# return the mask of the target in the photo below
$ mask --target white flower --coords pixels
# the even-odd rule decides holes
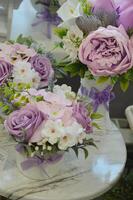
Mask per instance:
[[[68,31],[66,36],[62,38],[64,39],[62,40],[63,44],[63,47],[66,52],[69,56],[69,59],[73,62],[75,62],[78,58],[79,47],[82,41],[83,37],[83,36],[82,32],[80,31],[81,33],[78,34],[78,30],[76,33],[72,31]]]
[[[70,40],[66,38],[63,39],[63,45],[64,43],[63,47],[66,52],[69,56],[69,59],[73,62],[75,62],[77,60],[78,56],[78,50]]]
[[[81,125],[75,121],[75,122],[72,123],[72,125],[65,127],[65,133],[71,134],[72,135],[77,138],[78,138],[79,135],[84,132],[84,130],[82,126],[83,125]]]
[[[40,83],[40,78],[38,73],[36,72],[35,71],[35,70],[31,68],[31,64],[25,61],[19,61],[14,65],[13,72],[13,81],[17,83],[30,83],[31,85],[31,87],[36,88],[38,88]]]
[[[48,151],[51,151],[52,149],[51,145],[50,147],[49,145],[47,148]]]
[[[66,98],[72,100],[76,98],[76,94],[73,92],[71,87],[66,85],[67,84],[64,84],[60,86],[59,85],[55,85],[53,89],[53,92],[58,95],[62,96],[62,98]]]
[[[72,122],[74,123],[70,126],[65,127],[65,135],[62,137],[61,137],[58,145],[59,149],[64,150],[65,150],[70,147],[74,146],[78,143],[81,136],[81,135],[84,131],[83,127],[75,121],[76,122]]]
[[[39,147],[37,145],[35,148],[35,151],[38,151],[39,149]]]
[[[61,122],[62,121],[56,121],[48,120],[45,124],[44,129],[42,129],[41,134],[42,137],[47,138],[49,143],[53,145],[53,144],[57,143],[59,138],[62,136],[63,136],[64,132],[64,128]]]
[[[32,72],[30,77],[29,82],[31,86],[31,87],[35,88],[39,88],[41,78],[40,80],[40,78],[39,74],[32,69]]]
[[[76,141],[74,136],[69,134],[64,135],[62,138],[61,138],[59,142],[58,147],[60,150],[65,150],[69,148],[70,147],[75,146],[73,145],[77,144],[77,141]]]
[[[66,21],[72,18],[74,18],[80,16],[81,11],[79,10],[81,10],[81,6],[78,0],[67,0],[59,9],[57,12],[60,18],[64,21]]]
[[[13,72],[13,77],[17,78],[21,77],[25,78],[23,77],[27,76],[27,74],[30,74],[32,70],[31,69],[31,64],[25,61],[20,61],[16,62],[16,64],[14,65]]]

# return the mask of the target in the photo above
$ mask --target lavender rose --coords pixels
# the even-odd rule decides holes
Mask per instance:
[[[38,72],[41,78],[41,87],[43,87],[47,86],[50,79],[52,79],[54,72],[50,61],[47,57],[39,55],[36,55],[30,59],[30,62],[32,66],[35,70],[37,72]]]
[[[1,60],[0,61],[0,86],[4,83],[11,74],[12,69],[12,65],[5,61]]]
[[[126,72],[133,66],[133,50],[131,42],[128,36],[123,27],[122,25],[118,28],[112,26],[108,26],[107,28],[100,27],[99,29],[89,34],[87,38],[82,42],[80,47],[79,50],[79,58],[82,63],[86,64],[93,75],[100,76],[111,76],[119,74],[122,74]]]
[[[75,104],[73,108],[73,116],[77,121],[80,125],[81,124],[87,133],[91,133],[92,132],[92,128],[91,119],[89,116],[89,114],[87,110],[83,104],[79,103],[77,104]]]
[[[94,13],[98,12],[103,10],[103,11],[111,13],[112,12],[115,10],[115,5],[114,0],[90,0],[88,1],[92,4]]]
[[[24,139],[27,143],[28,142],[42,122],[47,119],[47,115],[46,115],[36,108],[35,106],[31,105],[27,105],[27,106],[19,110],[15,111],[9,115],[9,116],[5,122],[5,127],[11,135],[15,137],[15,138],[23,141]]]
[[[122,24],[126,30],[133,28],[133,1],[131,0],[123,0],[119,1],[117,5],[118,5],[118,9],[117,9],[119,17],[118,18],[118,22],[117,20],[118,25]]]

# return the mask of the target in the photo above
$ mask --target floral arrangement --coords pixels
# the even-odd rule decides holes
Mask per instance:
[[[68,151],[71,147],[75,152],[78,157],[78,150],[81,149],[84,151],[86,158],[88,155],[88,151],[86,147],[88,145],[95,145],[93,141],[88,134],[92,132],[92,129],[94,124],[93,119],[100,116],[99,114],[93,113],[89,111],[87,106],[84,105],[80,99],[78,100],[75,93],[71,91],[71,87],[66,85],[59,86],[55,85],[52,92],[44,89],[37,90],[33,88],[28,89],[25,95],[28,99],[28,103],[21,107],[21,108],[14,111],[6,118],[5,123],[5,127],[8,132],[13,138],[17,143],[16,150],[22,154],[26,154],[28,158],[23,162],[21,164],[24,171],[37,164],[54,162],[62,157],[63,152]]]
[[[13,111],[20,107],[24,104],[28,102],[28,98],[26,96],[22,95],[27,89],[32,88],[40,89],[41,88],[47,88],[47,87],[51,88],[56,79],[61,73],[58,72],[54,66],[54,59],[53,55],[45,51],[45,49],[30,38],[26,38],[22,36],[19,36],[16,41],[10,41],[5,43],[1,43],[0,48],[0,106],[1,110],[4,114],[8,114]]]
[[[124,91],[128,88],[129,82],[133,80],[133,24],[132,20],[133,10],[133,3],[129,0],[113,1],[115,0],[67,0],[59,9],[57,12],[60,17],[63,21],[58,28],[55,29],[55,34],[59,36],[61,40],[58,46],[64,49],[68,56],[60,63],[60,67],[71,74],[72,76],[79,75],[82,77],[86,76],[89,79],[96,79],[98,83],[102,83],[110,79],[112,84],[119,82],[122,89]]]
[[[83,102],[83,99],[72,91],[70,86],[64,85],[60,86],[55,84],[56,79],[61,75],[61,71],[57,69],[54,65],[56,62],[52,54],[46,52],[43,48],[30,38],[26,38],[22,36],[19,36],[16,41],[10,41],[5,43],[1,43],[0,48],[0,111],[2,123],[8,133],[16,142],[16,150],[23,155],[26,155],[27,159],[21,163],[22,169],[25,170],[30,168],[35,165],[46,164],[60,160],[64,152],[69,150],[70,148],[74,150],[78,157],[78,149],[83,149],[86,158],[89,155],[86,146],[91,145],[95,146],[92,138],[91,140],[89,133],[92,133],[93,127],[100,128],[93,120],[102,117],[100,113],[93,112],[92,105]]]

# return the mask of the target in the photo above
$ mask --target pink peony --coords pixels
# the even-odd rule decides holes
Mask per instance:
[[[122,25],[118,28],[111,26],[106,27],[108,28],[101,27],[97,30],[89,34],[85,40],[81,43],[79,50],[79,58],[81,62],[87,65],[89,70],[91,71],[93,75],[100,76],[111,76],[119,74],[122,74],[128,71],[133,65],[133,49],[131,43],[127,34]]]

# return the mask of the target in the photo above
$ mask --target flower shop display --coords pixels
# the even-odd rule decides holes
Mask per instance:
[[[32,26],[36,26],[43,22],[46,22],[47,24],[47,30],[46,34],[47,38],[51,39],[52,31],[51,32],[52,26],[58,26],[61,21],[61,19],[56,12],[60,6],[60,1],[56,0],[34,0],[36,1],[32,1],[32,3],[35,8],[37,7],[38,9],[36,16],[37,19],[36,22],[33,23]]]
[[[63,21],[55,30],[55,34],[61,39],[58,46],[60,46],[66,53],[66,57],[58,65],[72,76],[81,76],[81,86],[79,90],[79,94],[91,103],[94,111],[102,112],[104,116],[100,121],[102,125],[102,129],[110,129],[109,122],[111,123],[109,117],[109,103],[114,97],[112,90],[115,83],[119,82],[122,90],[126,91],[130,83],[133,79],[133,24],[131,19],[133,11],[133,3],[129,0],[116,1],[110,0],[67,0],[59,9],[57,12]]]
[[[81,99],[77,98],[76,94],[71,91],[71,87],[66,85],[60,85],[62,86],[55,85],[52,92],[47,89],[40,89],[38,90],[34,88],[27,89],[21,94],[27,98],[27,104],[26,102],[20,105],[19,109],[16,109],[6,116],[6,119],[4,123],[6,129],[8,133],[16,142],[16,150],[18,153],[19,168],[23,174],[31,178],[36,179],[43,179],[47,178],[52,175],[50,173],[49,176],[45,170],[50,166],[48,165],[53,165],[53,174],[58,170],[57,164],[63,157],[64,153],[69,151],[71,148],[75,152],[77,156],[80,148],[85,154],[86,159],[88,155],[88,150],[87,146],[91,145],[95,146],[93,139],[91,139],[90,133],[92,133],[93,126],[97,124],[93,121],[97,116],[101,115],[97,113],[93,113],[89,107],[83,103]],[[56,166],[54,169],[54,164]],[[42,174],[42,170],[43,172],[43,177]]]

